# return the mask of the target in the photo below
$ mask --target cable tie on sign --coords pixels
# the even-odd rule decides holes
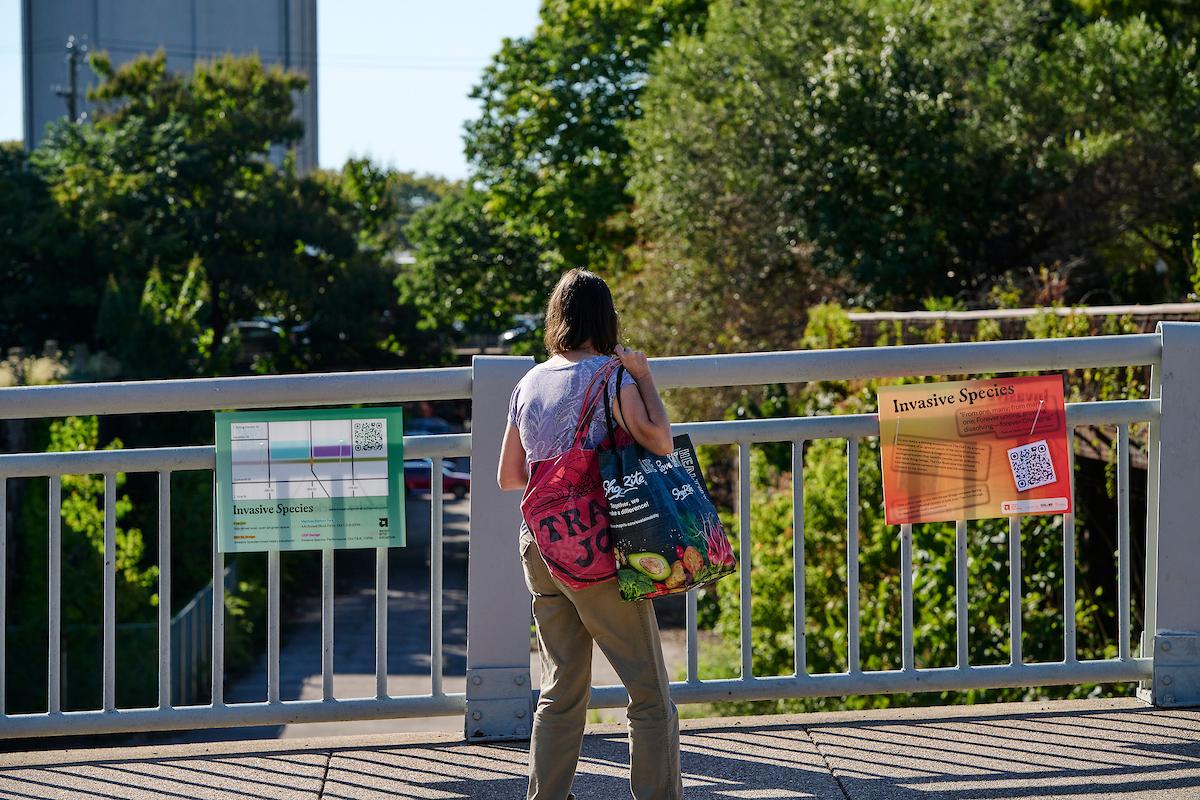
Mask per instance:
[[[1036,427],[1036,424],[1040,415],[1041,409],[1045,401],[1044,398],[1039,400],[1039,405],[1032,424],[1030,431],[1028,435],[1032,436]]]

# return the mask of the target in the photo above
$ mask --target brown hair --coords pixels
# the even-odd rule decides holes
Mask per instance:
[[[593,348],[600,354],[612,354],[618,342],[618,320],[609,287],[601,277],[584,269],[576,268],[568,271],[560,278],[549,299],[546,312],[544,343],[550,355],[576,349],[589,339]]]

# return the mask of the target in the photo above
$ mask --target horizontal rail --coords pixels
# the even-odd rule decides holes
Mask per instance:
[[[471,398],[473,369],[466,367],[353,372],[88,383],[0,389],[0,419],[26,419],[92,415],[343,405],[353,403],[395,403],[409,401]]]
[[[755,677],[751,680],[727,679],[671,683],[671,697],[678,703],[769,700],[786,698],[919,692],[1038,686],[1064,684],[1129,682],[1150,679],[1153,668],[1153,658],[1132,658],[1124,661],[1116,659],[970,666],[966,668],[951,667],[908,670],[891,670],[788,676]],[[624,686],[592,686],[589,708],[616,708],[625,706],[629,700]],[[534,692],[534,701],[536,705],[538,692]]]
[[[694,444],[725,444],[737,442],[771,442],[805,439],[874,437],[879,434],[877,414],[854,414],[807,417],[795,417],[686,423],[672,426],[674,434],[690,434]],[[1067,420],[1069,426],[1092,425],[1113,425],[1147,421],[1159,418],[1160,409],[1159,400],[1122,400],[1066,404]]]
[[[202,470],[214,468],[215,458],[213,445],[199,446],[0,455],[0,476],[15,478],[53,475]],[[877,414],[857,414],[687,423],[673,425],[674,432],[690,434],[694,444],[720,444],[736,442],[767,442],[806,439],[867,437],[879,435]],[[1113,425],[1147,421],[1159,418],[1159,400],[1124,400],[1067,404],[1067,418],[1070,425]],[[404,454],[406,458],[458,457],[470,455],[470,433],[404,436]]]
[[[115,472],[139,472],[212,470],[215,463],[215,449],[212,445],[198,446],[18,454],[0,455],[0,477],[28,477]],[[406,435],[404,439],[404,458],[453,457],[470,455],[470,434]]]
[[[658,385],[663,388],[702,387],[932,375],[945,375],[1148,365],[1161,361],[1161,338],[1157,333],[1073,338],[917,345],[652,358]],[[470,398],[472,390],[472,367],[453,367],[400,370],[112,382],[7,388],[0,391],[0,419],[45,418],[84,414],[116,414],[315,406]]]
[[[306,723],[457,715],[465,712],[465,695],[460,692],[436,696],[426,695],[397,697],[286,701],[277,703],[262,702],[196,706],[178,706],[166,709],[147,708],[9,715],[0,723],[0,739],[63,735],[80,735]]]
[[[1079,307],[1069,306],[1041,307],[1006,309],[979,309],[959,311],[892,311],[848,312],[847,318],[854,322],[935,321],[969,321],[985,319],[1017,319],[1044,316],[1073,317],[1140,316],[1152,317],[1190,315],[1200,317],[1200,303],[1165,303],[1161,304],[1145,304],[1094,306]]]
[[[936,344],[674,357],[651,359],[658,388],[689,388],[937,375],[955,375],[1151,365],[1161,362],[1162,340],[1157,333],[1073,338]]]

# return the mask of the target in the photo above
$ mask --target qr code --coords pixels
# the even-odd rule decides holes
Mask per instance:
[[[385,449],[386,421],[378,418],[377,420],[354,420],[353,425],[353,447],[355,453],[376,453],[381,452]]]
[[[1042,440],[1008,450],[1009,463],[1018,491],[1023,491],[1055,483],[1057,479],[1047,442]]]

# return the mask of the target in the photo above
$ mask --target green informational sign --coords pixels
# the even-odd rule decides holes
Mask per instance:
[[[405,546],[402,413],[400,408],[368,408],[216,413],[215,417],[217,517],[219,552],[230,552],[395,546]]]

